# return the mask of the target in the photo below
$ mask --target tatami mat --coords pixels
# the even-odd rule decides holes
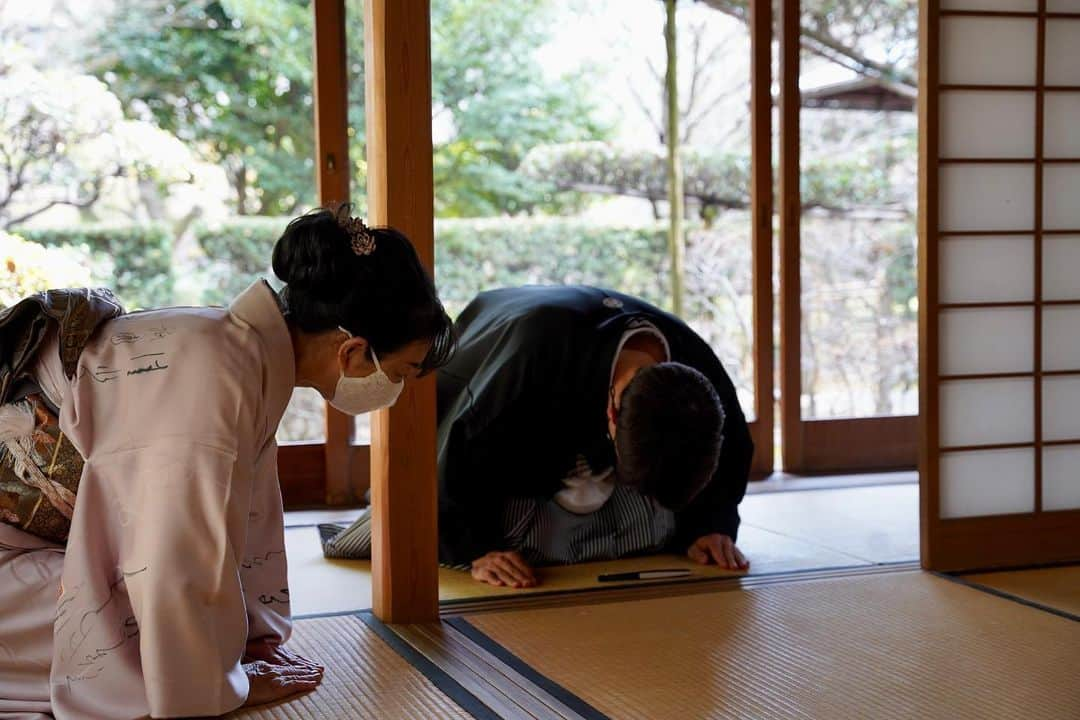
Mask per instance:
[[[1075,616],[1080,618],[1080,566],[1061,567],[1018,571],[997,572],[963,576],[965,581],[983,586],[995,591],[1003,593]],[[1076,714],[1080,718],[1080,708]]]
[[[327,560],[323,557],[316,527],[295,527],[286,530],[286,539],[292,607],[295,616],[355,611],[371,608],[371,586],[370,563],[365,561]],[[440,569],[440,599],[445,602],[472,600],[491,597],[500,598],[549,592],[617,587],[620,583],[599,583],[599,574],[663,568],[689,568],[693,574],[688,580],[728,577],[743,574],[698,565],[681,556],[663,555],[608,562],[536,569],[541,583],[535,588],[520,590],[483,584],[475,581],[468,572]],[[868,564],[859,558],[746,525],[741,531],[740,544],[751,560],[750,575],[767,574],[827,567],[845,567]]]
[[[874,718],[937,720],[1008,718],[1059,720],[1080,717],[1080,685],[1075,680],[1080,661],[1080,623],[924,573],[900,572],[847,578],[764,585],[751,589],[608,604],[471,615],[470,623],[540,673],[610,717],[622,720],[657,720],[695,718],[811,719]]]
[[[230,714],[227,718],[251,720],[343,720],[376,718],[380,720],[463,719],[472,717],[401,656],[355,615],[303,620],[297,621],[289,647],[302,656],[321,663],[327,668],[322,684],[313,692],[276,705],[246,709]]]

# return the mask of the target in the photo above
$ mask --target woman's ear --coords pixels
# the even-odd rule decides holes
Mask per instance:
[[[369,343],[365,338],[353,336],[346,339],[338,348],[337,355],[339,367],[346,375],[355,375],[365,370],[371,364],[368,358],[369,354]]]

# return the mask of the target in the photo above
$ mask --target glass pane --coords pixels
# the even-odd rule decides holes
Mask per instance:
[[[1036,81],[1037,22],[1033,19],[970,17],[945,17],[941,19],[940,47],[941,63],[940,82],[951,84],[1006,85],[1034,85]]]
[[[1034,370],[1034,312],[1032,308],[1004,308],[1000,309],[968,309],[943,311],[939,317],[940,371],[948,375],[1030,372]]]
[[[325,402],[320,393],[312,388],[295,388],[286,413],[279,425],[276,438],[279,443],[294,442],[325,442]]]
[[[802,418],[809,419],[903,415],[917,413],[917,369],[916,186],[917,182],[916,43],[917,10],[914,4],[868,4],[857,9],[814,0],[802,2],[801,110],[800,117],[802,219],[801,226],[802,331],[801,336]],[[854,56],[867,58],[888,67],[896,82],[883,83],[869,72],[856,72],[846,60]],[[843,48],[842,57],[828,52],[824,42]]]
[[[1032,237],[1000,236],[940,238],[939,243],[939,303],[958,303],[1030,301],[1034,299],[1034,251]]]
[[[940,440],[943,447],[955,447],[1034,442],[1034,387],[1032,379],[1009,379],[1005,380],[972,380],[944,382],[940,386]]]
[[[433,130],[435,173],[437,280],[448,309],[455,316],[480,290],[533,283],[601,285],[643,298],[667,310],[674,309],[667,231],[668,217],[663,75],[666,66],[664,5],[653,0],[573,0],[566,2],[434,0],[432,7]],[[735,381],[745,411],[752,415],[753,399],[749,181],[749,35],[745,23],[700,3],[680,3],[677,11],[681,132],[686,200],[683,318],[711,345]]]
[[[1034,510],[1034,449],[1017,449],[954,453],[947,453],[940,458],[940,517],[949,518],[1031,512]]]
[[[312,10],[305,0],[254,2],[147,2],[130,0],[54,1],[0,7],[0,146],[0,178],[26,163],[24,181],[0,208],[0,228],[53,252],[35,272],[43,286],[98,284],[112,287],[129,309],[182,305],[223,305],[259,277],[270,277],[270,250],[288,219],[314,205],[312,76]],[[287,440],[320,438],[319,422],[311,422],[306,397],[295,397],[281,432]],[[59,256],[73,257],[80,272],[69,277]]]

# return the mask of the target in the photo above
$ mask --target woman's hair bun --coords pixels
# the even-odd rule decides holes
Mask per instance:
[[[338,221],[338,211],[320,208],[292,220],[275,245],[272,257],[272,267],[275,274],[293,290],[327,300],[341,296],[345,289],[342,285],[350,278],[355,277],[354,253],[350,250],[346,233]]]

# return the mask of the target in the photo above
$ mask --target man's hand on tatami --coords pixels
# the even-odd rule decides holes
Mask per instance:
[[[702,565],[714,563],[720,567],[731,570],[745,570],[749,568],[750,563],[729,536],[720,534],[710,534],[700,538],[688,549],[687,554],[689,558]]]
[[[493,551],[473,561],[471,567],[471,574],[474,579],[496,586],[505,586],[517,588],[525,588],[537,586],[537,581],[533,571],[517,551]]]

